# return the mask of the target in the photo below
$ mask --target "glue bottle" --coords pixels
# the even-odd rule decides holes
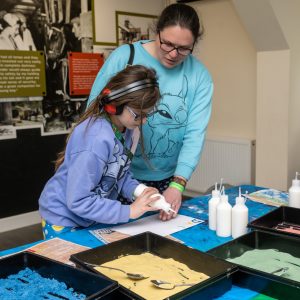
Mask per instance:
[[[231,234],[231,220],[232,208],[229,202],[228,201],[228,195],[225,195],[224,188],[223,189],[221,195],[219,204],[217,206],[217,223],[216,234],[221,237],[229,237]]]
[[[236,202],[236,203],[232,209],[232,237],[235,238],[247,233],[248,217],[248,209],[246,205],[245,204],[245,198],[241,196],[241,188],[239,188],[239,196],[235,198]]]
[[[163,195],[157,193],[153,195],[150,197],[159,197],[159,199],[154,202],[151,203],[151,206],[162,210],[166,212],[168,215],[170,212],[170,211],[175,213],[176,212],[172,209],[171,208],[171,204],[166,201]],[[136,198],[141,195],[146,188],[148,188],[149,187],[143,184],[139,184],[136,188],[133,195]]]
[[[292,180],[292,185],[289,189],[289,206],[291,207],[300,208],[300,181],[298,178],[299,172],[296,172],[296,176],[294,180]]]
[[[216,230],[217,219],[216,218],[217,205],[219,204],[220,200],[221,193],[220,192],[217,188],[217,183],[215,183],[215,188],[212,192],[212,196],[210,200],[208,202],[208,210],[209,228],[211,230]]]

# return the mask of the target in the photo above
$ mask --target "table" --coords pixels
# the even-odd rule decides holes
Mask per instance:
[[[232,240],[232,237],[224,238],[218,237],[215,232],[208,229],[208,201],[212,195],[206,195],[184,201],[180,210],[179,213],[185,215],[204,220],[204,222],[179,232],[172,234],[172,236],[184,242],[188,246],[204,252]],[[61,234],[59,238],[85,246],[93,248],[104,245],[103,243],[92,235],[88,230],[107,227],[111,227],[111,225],[98,224],[98,225],[89,228],[67,233]],[[247,200],[246,204],[249,210],[249,220],[250,222],[276,208],[276,207],[271,206]],[[238,287],[233,286],[232,290],[219,299],[242,299],[244,300],[253,298],[253,293],[241,291]],[[6,255],[21,251],[43,241],[37,241],[37,242],[6,250],[0,252],[0,257]],[[237,197],[239,192],[239,187],[236,187],[226,190],[231,205],[235,205],[235,197]],[[249,185],[242,185],[241,190],[242,194],[247,192],[250,193],[263,189],[264,188],[260,187]]]

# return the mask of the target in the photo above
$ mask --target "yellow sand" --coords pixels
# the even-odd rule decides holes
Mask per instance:
[[[167,281],[175,284],[188,283],[198,283],[210,277],[203,273],[197,272],[190,269],[184,264],[174,260],[175,259],[164,259],[158,256],[156,256],[150,253],[144,253],[140,255],[132,255],[124,256],[112,261],[101,264],[104,266],[120,268],[128,273],[138,273],[149,276],[149,278],[140,280],[134,280],[130,279],[123,273],[119,271],[111,270],[98,267],[94,268],[98,271],[104,274],[110,278],[119,282],[119,284],[148,300],[158,300],[166,298],[190,287],[185,286],[181,287],[176,287],[172,290],[165,290],[155,287],[150,280],[157,279]]]

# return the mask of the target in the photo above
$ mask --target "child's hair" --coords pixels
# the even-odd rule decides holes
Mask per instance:
[[[148,79],[154,84],[145,85],[144,88],[131,92],[119,97],[115,100],[110,101],[109,104],[123,109],[125,104],[131,108],[140,110],[140,114],[142,115],[142,110],[154,108],[161,96],[158,86],[155,70],[139,65],[131,65],[133,66],[128,66],[111,78],[101,92],[89,106],[85,112],[81,117],[68,136],[65,143],[67,143],[75,127],[90,117],[89,123],[94,121],[99,117],[104,117],[105,113],[103,105],[103,99],[108,95],[105,91],[109,90],[111,92],[122,88],[138,81]],[[65,147],[64,150],[58,154],[57,160],[55,162],[55,171],[63,163],[65,154]],[[142,119],[141,117],[140,129],[141,135],[140,137],[142,149],[142,153],[144,154],[144,149],[142,129]]]

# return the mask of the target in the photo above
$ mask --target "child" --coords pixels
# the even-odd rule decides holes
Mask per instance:
[[[95,223],[102,223],[113,224],[128,221],[142,216],[145,212],[157,210],[149,205],[159,197],[149,198],[158,191],[152,187],[147,189],[133,201],[133,194],[139,182],[132,178],[129,168],[133,154],[130,150],[132,145],[133,129],[145,123],[147,117],[152,111],[160,97],[155,71],[140,65],[134,65],[126,68],[112,77],[100,94],[80,119],[68,137],[64,151],[60,153],[56,162],[56,173],[47,183],[39,199],[39,211],[42,218],[42,222],[45,238],[53,237],[63,232],[71,231],[77,227],[87,227]],[[120,194],[127,199],[127,203],[122,203],[117,199]],[[142,133],[140,141],[143,145]]]

